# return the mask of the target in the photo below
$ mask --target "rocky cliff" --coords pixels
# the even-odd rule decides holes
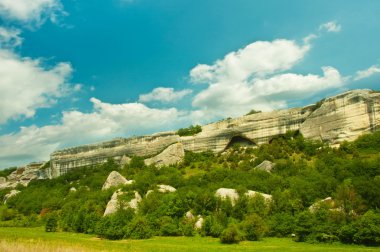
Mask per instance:
[[[203,126],[201,132],[194,136],[181,137],[174,132],[157,133],[150,136],[135,137],[126,139],[122,138],[103,143],[81,146],[54,152],[51,156],[51,177],[57,177],[74,168],[105,162],[109,157],[119,161],[132,156],[142,156],[151,158],[146,162],[151,163],[156,159],[163,162],[161,153],[170,152],[171,159],[177,162],[173,149],[183,156],[183,151],[192,151],[196,152],[205,151],[221,152],[235,143],[254,146],[269,142],[274,138],[291,130],[299,130],[306,138],[324,141],[334,145],[346,140],[353,140],[363,133],[377,130],[380,124],[380,93],[369,90],[353,90],[324,100],[316,104],[301,108],[296,108],[248,115],[237,118],[224,120]],[[178,146],[184,149],[178,150]],[[176,148],[171,147],[174,143]],[[170,151],[165,151],[168,147]],[[159,155],[157,159],[153,157]]]

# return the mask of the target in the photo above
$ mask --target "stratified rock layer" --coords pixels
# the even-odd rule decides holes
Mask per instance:
[[[380,124],[380,93],[367,90],[353,90],[324,100],[321,104],[308,106],[303,108],[296,108],[248,115],[233,119],[228,119],[202,126],[202,131],[194,136],[181,137],[174,132],[158,133],[150,136],[136,137],[126,139],[122,138],[98,144],[87,145],[54,152],[51,156],[51,177],[57,177],[74,168],[106,162],[108,158],[113,158],[117,161],[122,161],[123,157],[142,156],[154,156],[147,163],[162,165],[172,164],[168,160],[173,159],[173,155],[160,155],[165,149],[170,150],[170,146],[183,146],[183,150],[198,152],[205,151],[222,152],[234,144],[249,145],[253,146],[268,143],[274,138],[285,133],[290,130],[299,130],[306,138],[325,141],[334,145],[346,140],[350,141],[365,133],[377,130]]]

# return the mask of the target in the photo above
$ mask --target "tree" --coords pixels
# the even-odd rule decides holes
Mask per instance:
[[[56,232],[58,225],[57,218],[53,215],[51,215],[47,220],[45,228],[46,233],[47,232]]]
[[[260,216],[256,214],[252,214],[252,215],[247,216],[245,220],[241,223],[241,228],[244,233],[244,237],[248,240],[252,241],[256,241],[261,239],[267,231],[267,229],[268,229],[266,224]]]

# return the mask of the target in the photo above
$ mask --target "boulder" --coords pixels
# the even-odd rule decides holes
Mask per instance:
[[[267,160],[264,161],[260,164],[255,167],[254,170],[258,170],[265,171],[270,173],[274,167],[275,165],[275,164]]]
[[[244,194],[249,198],[251,198],[256,196],[257,195],[261,195],[265,200],[266,201],[268,202],[272,200],[272,195],[262,193],[250,190],[249,190]]]
[[[235,189],[225,188],[220,188],[216,191],[215,196],[217,197],[224,200],[229,199],[231,201],[232,205],[235,205],[236,201],[239,199],[239,195]]]
[[[69,191],[72,192],[76,192],[78,190],[74,187],[71,187]]]
[[[175,164],[180,163],[183,159],[185,154],[184,149],[182,143],[177,143],[171,145],[158,155],[151,158],[145,159],[145,164],[147,165],[151,165],[153,164],[159,167]]]
[[[320,200],[316,202],[309,207],[309,211],[312,212],[314,212],[318,210],[322,205],[326,205],[330,208],[333,208],[335,205],[335,201],[331,198],[333,197],[328,197],[322,200]]]
[[[198,219],[194,225],[194,228],[198,230],[202,228],[204,221],[203,217],[199,215],[198,218]]]
[[[125,155],[124,154],[120,161],[120,165],[124,166],[125,165],[130,163],[131,162],[131,158]]]
[[[120,188],[118,190],[114,192],[111,198],[108,203],[103,216],[109,215],[117,212],[117,211],[120,207],[124,209],[131,208],[137,211],[138,205],[138,204],[141,200],[141,197],[139,193],[135,191],[133,192],[134,194],[134,198],[133,198],[128,202],[121,202],[119,199],[120,196],[128,194],[128,192],[122,192]]]
[[[135,181],[131,180],[128,180],[121,175],[121,174],[116,171],[112,171],[109,175],[102,188],[102,190],[106,190],[112,187],[114,187],[122,185],[128,185],[133,183]]]
[[[177,191],[175,190],[177,189],[169,185],[158,185],[158,191],[162,193],[173,192]]]
[[[9,193],[4,196],[4,204],[6,204],[7,200],[15,196],[21,192],[17,190],[11,190]]]
[[[191,211],[187,211],[189,212],[186,212],[185,217],[189,220],[193,220],[195,218]]]

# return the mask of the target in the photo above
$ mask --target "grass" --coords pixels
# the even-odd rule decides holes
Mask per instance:
[[[286,238],[267,238],[262,241],[256,242],[241,242],[240,244],[228,245],[221,244],[218,239],[206,237],[156,237],[146,240],[130,240],[112,241],[99,239],[95,236],[82,234],[61,232],[51,233],[47,233],[41,228],[0,228],[0,251],[9,252],[39,251],[50,252],[75,252],[106,251],[112,252],[115,251],[152,251],[162,252],[179,251],[183,252],[192,251],[215,251],[219,252],[228,251],[300,251],[331,251],[336,252],[340,251],[345,252],[376,251],[380,251],[380,248],[368,247],[352,245],[334,244],[318,244],[298,243]]]

